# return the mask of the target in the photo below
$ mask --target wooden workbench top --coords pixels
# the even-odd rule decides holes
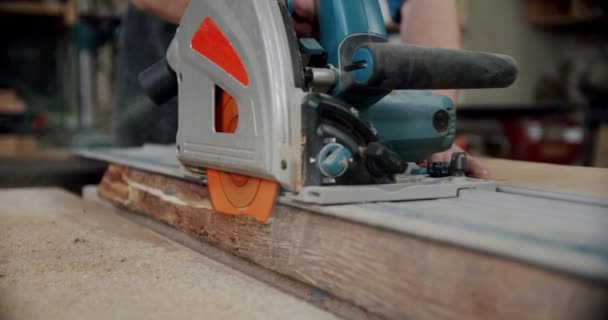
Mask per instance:
[[[482,160],[490,169],[492,177],[500,184],[537,189],[548,191],[566,193],[570,193],[603,198],[608,198],[608,169],[572,166],[556,165],[550,164],[486,158]]]
[[[245,319],[332,319],[336,317],[326,312],[206,257],[113,213],[110,208],[87,202],[59,189],[6,189],[0,191],[0,300],[0,319],[194,319],[198,318],[213,319],[240,318]]]

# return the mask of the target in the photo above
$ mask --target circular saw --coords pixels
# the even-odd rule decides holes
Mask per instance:
[[[431,93],[428,89],[455,89],[507,87],[516,79],[517,69],[514,60],[507,56],[488,53],[431,48],[389,43],[378,0],[325,0],[316,2],[319,35],[315,37],[298,37],[293,28],[291,14],[294,1],[250,0],[192,0],[189,4],[165,59],[150,67],[140,75],[140,83],[152,100],[159,104],[178,95],[178,158],[186,174],[198,177],[206,176],[211,200],[215,210],[229,214],[246,214],[261,222],[267,222],[279,191],[297,200],[322,204],[445,197],[456,194],[464,186],[474,186],[478,181],[461,177],[463,158],[457,159],[458,168],[435,166],[432,174],[411,165],[452,146],[455,134],[454,104],[449,98]]]

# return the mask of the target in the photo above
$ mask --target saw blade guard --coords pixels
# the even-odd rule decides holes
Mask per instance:
[[[186,169],[208,168],[251,176],[278,182],[285,189],[295,191],[301,186],[300,170],[294,169],[301,165],[301,115],[299,109],[304,93],[302,89],[302,70],[297,43],[291,24],[291,18],[286,9],[275,1],[254,0],[250,1],[226,1],[202,0],[191,1],[183,17],[174,41],[176,48],[171,63],[175,68],[179,85],[178,101],[179,105],[177,143],[179,147],[178,158]],[[217,130],[217,114],[213,108],[219,90],[228,93],[236,103],[239,115],[234,132],[222,132]]]

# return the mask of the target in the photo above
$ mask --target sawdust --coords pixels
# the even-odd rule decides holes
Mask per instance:
[[[168,240],[111,213],[105,212],[100,207],[82,210],[83,202],[56,190],[50,191],[0,191],[0,203],[7,204],[0,208],[0,304],[0,319],[76,319],[139,318],[152,319],[207,318],[212,319],[235,318],[262,319],[331,319],[333,316],[308,304]],[[33,204],[28,198],[37,198]]]
[[[82,243],[87,242],[86,240],[78,237],[76,237],[73,241],[73,243]]]

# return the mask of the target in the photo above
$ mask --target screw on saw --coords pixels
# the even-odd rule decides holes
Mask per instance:
[[[329,144],[336,143],[336,141],[337,141],[335,137],[331,137],[329,138],[325,138],[323,141],[324,144]]]

